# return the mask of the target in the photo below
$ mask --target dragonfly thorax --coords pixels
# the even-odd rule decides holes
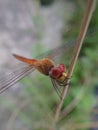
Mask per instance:
[[[51,59],[47,58],[42,58],[44,59],[38,60],[38,62],[36,64],[36,69],[42,73],[43,74],[48,76],[51,69],[52,68],[56,65],[54,63]]]

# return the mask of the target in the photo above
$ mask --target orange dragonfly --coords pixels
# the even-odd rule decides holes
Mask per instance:
[[[15,54],[12,55],[18,60],[24,63],[25,63],[25,67],[24,65],[18,68],[19,67],[14,68],[14,70],[10,70],[12,71],[7,75],[6,79],[5,77],[4,79],[2,75],[1,77],[2,79],[0,81],[0,94],[6,90],[7,89],[14,85],[16,83],[23,78],[28,75],[36,69],[43,74],[50,77],[51,80],[54,88],[59,96],[61,96],[61,91],[59,87],[62,86],[64,86],[66,84],[66,80],[67,76],[66,69],[65,65],[63,64],[56,65],[52,59],[57,55],[63,51],[67,50],[74,46],[74,43],[76,42],[71,41],[71,42],[64,45],[55,49],[54,49],[48,53],[46,58],[43,58],[39,60],[35,59],[31,59]],[[45,55],[43,54],[41,57],[42,57]]]

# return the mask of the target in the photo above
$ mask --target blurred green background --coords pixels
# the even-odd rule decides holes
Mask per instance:
[[[59,121],[57,125],[57,130],[97,130],[98,128],[98,87],[98,28],[98,3],[92,18],[83,46],[72,77],[69,90],[66,98],[63,105],[62,110]],[[17,130],[21,129],[26,130],[48,130],[52,124],[55,110],[58,103],[60,99],[59,98],[52,86],[52,84],[49,78],[43,75],[36,71],[30,75],[22,80],[19,85],[21,89],[12,90],[8,90],[1,95],[0,100],[1,107],[0,110],[0,130]],[[37,14],[35,13],[32,18],[33,26],[37,27],[34,31],[36,32],[36,36],[34,37],[38,41],[35,43],[30,45],[30,48],[31,50],[29,55],[27,51],[26,53],[28,56],[35,57],[39,55],[44,52],[46,52],[45,55],[47,55],[47,51],[61,45],[73,40],[77,38],[79,31],[81,20],[85,10],[86,6],[86,1],[77,0],[75,1],[69,0],[71,1],[63,0],[60,1],[56,0],[41,0],[33,1],[28,4],[35,4],[32,2],[35,2]],[[59,53],[55,59],[57,64],[62,63],[66,64],[68,70],[72,54],[70,56],[71,49],[67,52],[63,52]],[[58,36],[54,37],[50,36],[54,33],[50,29],[57,23],[60,18],[62,22],[56,25],[60,26],[59,33],[60,37],[57,44],[55,41]],[[49,45],[50,40],[47,41],[46,36],[48,35],[55,39]],[[50,19],[53,18],[53,24],[51,21],[49,24],[45,23],[52,20]],[[49,15],[49,10],[53,10],[53,17],[52,15],[52,11]],[[57,14],[57,19],[54,19],[55,15],[55,11]],[[50,31],[46,31],[47,35],[44,30],[46,28]],[[25,44],[25,48],[29,45]],[[19,43],[16,45],[20,47]],[[44,19],[47,17],[48,20]],[[31,32],[29,30],[27,33]],[[21,5],[23,4],[21,1]],[[59,8],[60,2],[61,4]],[[42,14],[43,11],[43,16]],[[23,44],[24,47],[24,43]]]

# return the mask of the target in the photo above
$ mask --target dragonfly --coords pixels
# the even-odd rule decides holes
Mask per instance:
[[[3,75],[0,74],[0,94],[2,93],[9,88],[25,77],[27,76],[35,70],[39,70],[38,71],[46,76],[50,77],[53,86],[60,98],[62,93],[62,92],[60,88],[65,86],[66,84],[67,74],[67,70],[65,65],[64,64],[60,64],[56,65],[56,63],[54,61],[55,57],[62,53],[66,52],[70,50],[70,54],[71,52],[70,48],[74,48],[75,44],[77,39],[75,37],[74,39],[68,42],[68,43],[58,47],[52,50],[49,50],[49,51],[42,54],[36,58],[34,59],[30,59],[23,56],[21,56],[17,54],[13,54],[14,57],[21,62],[20,64],[13,66],[13,69],[9,70],[9,72],[7,74]],[[87,39],[90,35],[90,39],[91,37],[96,35],[98,29],[96,28],[98,27],[91,28],[93,29],[88,30],[88,33],[86,37]],[[66,56],[65,54],[64,57]]]
[[[31,73],[35,70],[37,70],[44,75],[50,77],[52,84],[54,88],[59,96],[60,98],[62,93],[60,88],[61,86],[65,86],[67,77],[66,66],[64,64],[60,64],[56,65],[54,61],[52,59],[60,53],[64,51],[66,51],[73,47],[75,45],[75,41],[72,40],[72,41],[64,45],[54,49],[48,52],[46,57],[43,56],[46,54],[44,53],[39,57],[43,57],[44,58],[39,59],[35,58],[36,59],[32,59],[22,56],[21,56],[17,54],[13,54],[14,58],[15,58],[21,62],[21,63],[25,63],[25,65],[22,64],[18,66],[11,70],[11,72],[7,74],[6,78],[5,79],[2,75],[0,78],[0,94],[15,84],[20,80],[22,79]]]

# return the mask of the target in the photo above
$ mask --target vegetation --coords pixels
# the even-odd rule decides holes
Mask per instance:
[[[98,105],[97,103],[97,99],[95,95],[94,91],[96,84],[98,87],[98,43],[98,28],[97,30],[98,24],[98,7],[96,7],[96,11],[95,9],[94,15],[91,21],[88,32],[88,36],[86,38],[77,62],[71,81],[70,87],[65,101],[62,108],[62,112],[60,116],[60,119],[58,123],[58,129],[63,130],[69,130],[67,129],[74,130],[78,129],[81,130],[87,130],[93,126],[90,125],[94,122],[92,120],[93,110],[93,106]],[[50,79],[42,75],[38,72],[34,72],[31,76],[22,80],[22,84],[29,87],[25,87],[26,92],[25,93],[27,100],[22,102],[18,108],[13,112],[13,113],[17,112],[13,119],[20,118],[23,123],[27,125],[29,129],[40,130],[48,130],[52,124],[54,112],[58,102],[60,100],[58,96],[52,87],[52,85]],[[72,3],[75,5],[75,11],[71,19],[69,20],[68,25],[70,29],[67,33],[63,31],[62,36],[62,42],[64,43],[70,40],[70,39],[74,39],[77,37],[79,30],[80,26],[80,22],[84,12],[85,6],[85,2],[83,1]],[[61,57],[61,61],[64,61],[65,57]],[[68,65],[70,62],[70,60],[68,60]],[[14,122],[14,120],[11,121]]]

